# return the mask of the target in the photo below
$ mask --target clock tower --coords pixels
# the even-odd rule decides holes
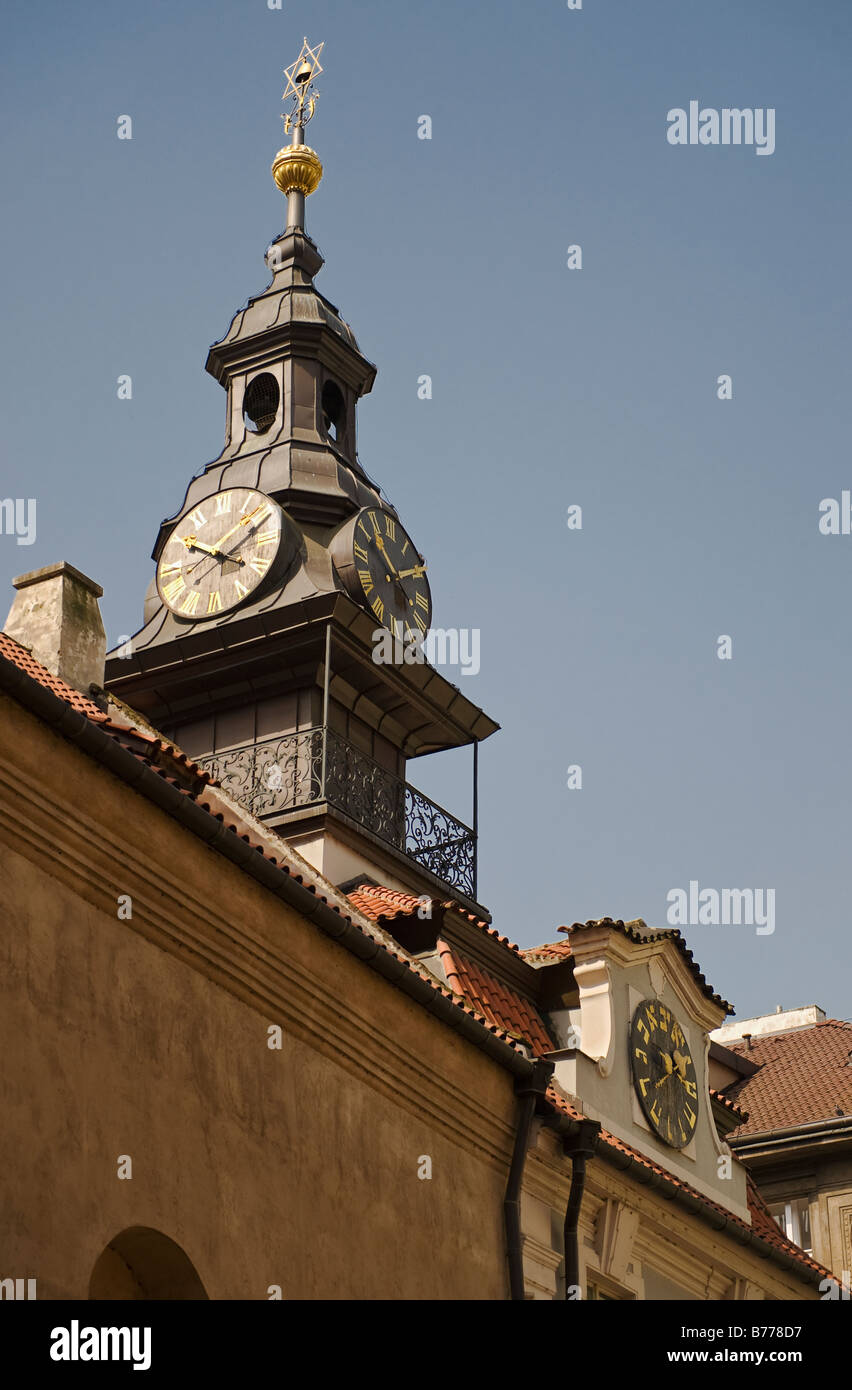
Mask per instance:
[[[316,107],[321,48],[305,42],[298,59],[287,72],[285,133],[292,137],[272,161],[273,180],[287,199],[287,226],[265,252],[271,283],[235,315],[226,335],[209,349],[206,366],[227,392],[223,452],[191,478],[178,511],[162,523],[151,554],[155,565],[139,633],[107,657],[106,687],[208,770],[251,814],[273,827],[336,885],[371,879],[413,894],[457,898],[486,917],[476,898],[476,749],[498,726],[427,662],[423,642],[432,619],[427,563],[394,508],[360,465],[356,445],[357,401],[371,389],[377,370],[362,354],[350,327],[313,283],[324,259],[305,230],[305,201],[322,180],[322,163],[303,135]],[[465,823],[421,793],[408,781],[410,760],[464,744],[473,749],[473,812]]]

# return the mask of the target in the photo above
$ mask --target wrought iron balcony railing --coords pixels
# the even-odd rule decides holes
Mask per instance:
[[[332,730],[315,727],[198,759],[199,763],[236,799],[260,819],[270,819],[288,810],[326,803],[333,805],[388,844],[408,855],[440,880],[476,901],[476,836],[474,831],[412,786],[394,775]]]

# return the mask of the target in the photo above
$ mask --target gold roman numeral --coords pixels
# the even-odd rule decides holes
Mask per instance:
[[[378,597],[373,601],[372,608],[380,622],[384,620],[384,605],[382,599]]]
[[[196,530],[206,525],[206,519],[200,508],[199,508],[190,514],[189,521],[195,526]]]
[[[278,536],[278,532],[274,530],[271,530],[264,532],[256,537],[256,545],[262,545],[273,544],[277,542]]]
[[[358,576],[362,585],[365,595],[368,595],[373,590],[374,586],[369,570],[364,570],[358,569]]]
[[[211,614],[222,610],[222,601],[220,593],[217,590],[209,595],[208,602],[207,613]]]
[[[425,635],[427,629],[425,621],[421,618],[419,614],[415,613],[414,615],[414,620],[420,629]]]
[[[250,494],[240,509],[240,515],[247,513],[252,506],[252,504],[256,502],[257,494]]]
[[[387,537],[395,541],[395,521],[385,513],[385,528]]]
[[[215,513],[217,516],[229,513],[231,509],[232,496],[230,492],[217,494]]]
[[[369,563],[369,559],[367,550],[355,543],[354,550],[357,557],[365,564]]]
[[[418,591],[415,596],[415,605],[422,608],[424,611],[428,612],[429,605],[426,596]]]
[[[188,592],[180,611],[188,615],[193,615],[196,611],[198,607],[200,596],[197,590],[193,590]]]
[[[242,599],[246,597],[248,593],[248,590],[238,579],[235,583],[235,588],[239,598]]]
[[[371,510],[368,514],[374,530],[374,535],[378,538],[380,535],[380,531],[378,519],[376,513]]]
[[[269,568],[270,564],[269,560],[259,556],[254,556],[248,562],[250,567],[257,573],[262,576]]]
[[[161,577],[170,574],[179,573],[182,569],[182,560],[161,565],[160,570]]]
[[[167,602],[173,605],[177,597],[186,587],[182,577],[178,577],[172,581],[163,588],[163,595]]]

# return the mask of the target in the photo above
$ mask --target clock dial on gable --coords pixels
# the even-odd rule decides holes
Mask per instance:
[[[234,488],[211,495],[191,508],[178,520],[161,554],[157,568],[157,584],[162,600],[177,617],[196,622],[233,609],[251,597],[269,575],[282,569],[296,548],[287,518],[278,504],[257,490]]]
[[[655,1133],[670,1147],[681,1149],[687,1145],[695,1132],[698,1114],[696,1073],[685,1034],[672,1012],[657,1000],[647,999],[642,1001],[634,1012],[630,1034],[630,1049],[633,1083],[644,1114]]]

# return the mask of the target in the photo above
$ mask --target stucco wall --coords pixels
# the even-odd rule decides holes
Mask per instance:
[[[507,1286],[501,1211],[516,1108],[509,1076],[197,839],[5,697],[0,697],[0,973],[2,1273],[38,1278],[38,1297],[86,1298],[92,1266],[109,1240],[129,1225],[160,1229],[186,1250],[211,1298],[266,1298],[268,1285],[280,1284],[285,1298],[506,1298]],[[267,1048],[267,1027],[283,1026],[283,1050]],[[133,921],[118,920],[120,894],[132,897]],[[132,1157],[132,1181],[117,1177],[119,1155]],[[417,1179],[419,1156],[432,1157],[432,1179]]]

